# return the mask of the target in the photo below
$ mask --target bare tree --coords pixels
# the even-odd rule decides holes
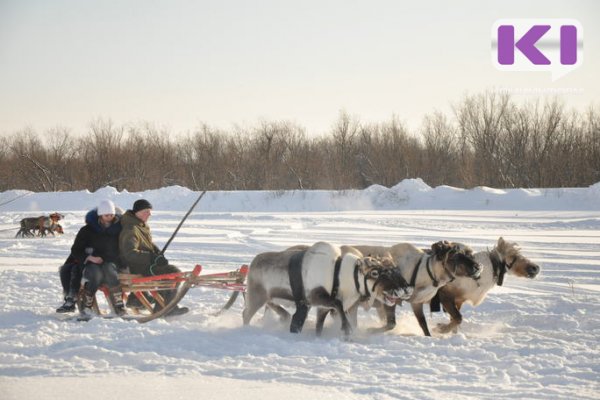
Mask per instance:
[[[502,175],[500,154],[498,150],[502,132],[502,122],[505,115],[510,109],[509,95],[498,95],[490,92],[473,96],[467,96],[455,109],[460,134],[473,153],[473,170],[475,177],[475,184],[480,185],[484,184],[492,186],[504,186],[508,183],[506,177]]]
[[[288,121],[264,121],[253,127],[235,127],[227,132],[202,125],[188,136],[172,139],[169,131],[146,122],[119,127],[109,120],[94,120],[83,136],[72,135],[68,129],[60,127],[46,131],[41,139],[32,129],[25,129],[9,137],[0,138],[0,190],[15,188],[43,191],[97,189],[107,185],[135,191],[180,184],[200,191],[213,182],[212,189],[230,190],[335,189],[363,188],[373,184],[392,186],[406,178],[420,177],[432,185],[518,187],[579,186],[592,184],[600,180],[600,114],[591,107],[586,113],[566,112],[563,104],[555,100],[517,104],[505,95],[485,93],[466,97],[454,107],[453,117],[437,112],[425,117],[419,136],[415,136],[395,117],[380,123],[363,124],[343,110],[327,135],[309,138],[303,127]]]
[[[426,116],[423,123],[422,134],[424,144],[423,155],[423,159],[424,163],[421,169],[422,173],[421,176],[425,181],[434,186],[443,184],[456,186],[464,182],[463,176],[466,162],[471,158],[460,149],[460,140],[457,130],[448,120],[446,116],[438,112],[430,116]]]

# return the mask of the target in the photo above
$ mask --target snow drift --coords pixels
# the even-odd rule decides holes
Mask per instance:
[[[600,183],[584,188],[522,189],[494,189],[486,187],[477,187],[469,190],[445,186],[432,188],[420,179],[407,179],[390,188],[374,185],[364,190],[327,191],[323,190],[305,191],[210,191],[198,206],[197,211],[212,212],[292,212],[309,211],[318,212],[341,211],[440,209],[445,210],[562,210],[600,210]],[[87,210],[95,206],[101,199],[108,198],[124,208],[130,207],[139,198],[147,198],[157,210],[179,211],[186,210],[199,194],[181,186],[172,186],[138,193],[120,192],[112,187],[106,187],[91,193],[87,191],[40,193],[12,190],[0,193],[1,211]]]

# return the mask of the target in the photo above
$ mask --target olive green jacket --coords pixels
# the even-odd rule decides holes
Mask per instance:
[[[119,246],[120,256],[125,266],[129,267],[131,273],[147,275],[151,275],[149,269],[155,257],[160,251],[153,241],[149,226],[136,217],[132,211],[128,210],[123,216],[121,220],[122,228],[119,238]]]

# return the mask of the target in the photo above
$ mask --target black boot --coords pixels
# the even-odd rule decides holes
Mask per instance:
[[[114,311],[117,315],[122,316],[126,314],[126,313],[123,302],[123,295],[121,289],[117,287],[118,288],[114,288],[110,289],[110,293],[112,304]]]
[[[171,316],[175,316],[182,315],[189,312],[189,308],[185,307],[181,307],[177,305],[170,311],[164,317]],[[171,290],[169,291],[165,291],[163,295],[164,300],[165,304],[169,304],[176,294],[176,290]],[[153,312],[155,313],[161,310],[162,306],[157,302],[156,303]]]
[[[76,303],[75,299],[73,297],[67,296],[69,297],[65,297],[65,300],[63,305],[56,309],[57,314],[58,313],[64,313],[71,312],[75,311]]]
[[[185,307],[175,306],[170,312],[165,315],[168,316],[176,316],[185,314],[190,311],[188,307]]]

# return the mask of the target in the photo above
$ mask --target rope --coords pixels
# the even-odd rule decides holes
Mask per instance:
[[[0,207],[4,205],[8,204],[19,199],[29,195],[33,193],[34,192],[29,192],[24,194],[23,194],[12,199],[8,201],[1,203],[0,202]]]

